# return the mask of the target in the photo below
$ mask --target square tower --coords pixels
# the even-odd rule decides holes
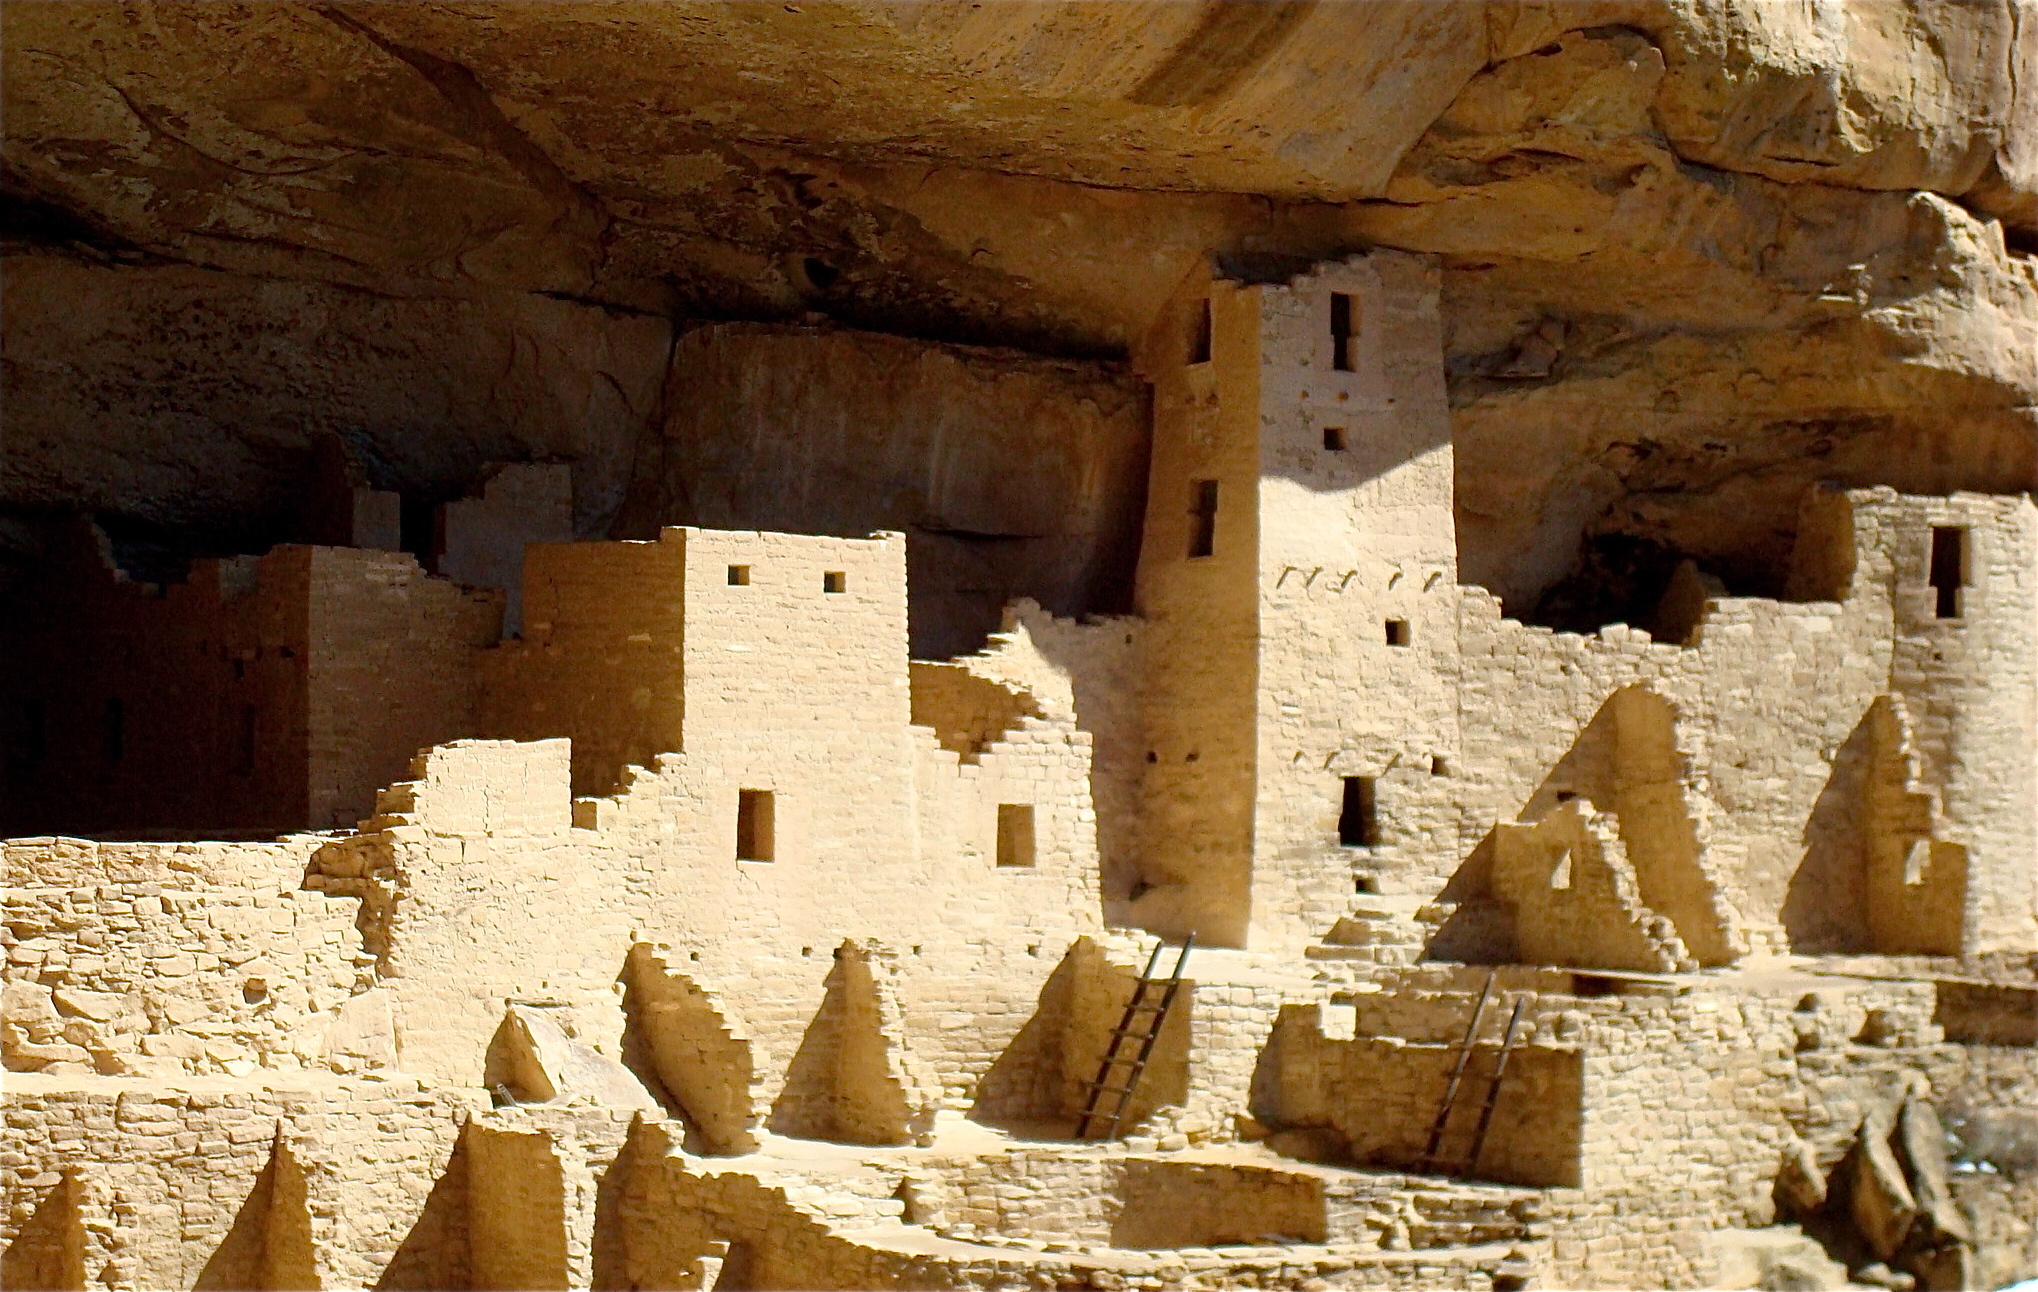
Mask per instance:
[[[1322,266],[1281,282],[1213,281],[1186,286],[1143,347],[1142,366],[1155,388],[1154,451],[1138,588],[1140,611],[1152,621],[1143,685],[1148,751],[1142,788],[1142,848],[1129,913],[1141,925],[1222,945],[1289,945],[1320,936],[1349,906],[1355,887],[1372,885],[1413,849],[1457,846],[1445,781],[1456,749],[1456,567],[1451,449],[1433,261],[1378,251]]]
[[[484,659],[482,709],[487,735],[518,740],[571,737],[575,794],[610,795],[631,766],[649,766],[663,754],[685,754],[705,765],[721,766],[756,791],[774,790],[777,778],[892,779],[903,786],[910,754],[905,539],[895,532],[860,539],[671,527],[657,541],[531,544],[524,559],[524,634]]]

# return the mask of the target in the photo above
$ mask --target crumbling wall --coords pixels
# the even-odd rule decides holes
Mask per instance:
[[[1869,754],[1860,806],[1863,838],[1864,900],[1869,950],[1882,954],[1960,955],[1966,946],[1967,848],[1942,837],[1946,830],[1937,796],[1920,789],[1916,749],[1902,700],[1878,696],[1863,719],[1869,735]]]
[[[1024,639],[1027,650],[991,650],[984,667],[1000,671],[1018,657],[1028,660],[1022,674],[1028,690],[1058,710],[1061,684],[1067,686],[1069,716],[1092,740],[1091,794],[1095,804],[1099,878],[1110,924],[1130,925],[1124,906],[1138,880],[1139,800],[1146,748],[1139,678],[1144,620],[1128,616],[1081,622],[1051,617],[1031,602],[1021,601],[1009,606],[1006,631]]]
[[[561,1162],[551,1137],[539,1129],[470,1122],[462,1138],[467,1157],[467,1222],[472,1284],[476,1289],[553,1289],[568,1287],[566,1188]]]
[[[1453,1045],[1376,1036],[1333,1039],[1322,1032],[1307,1009],[1288,1012],[1271,1043],[1268,1065],[1255,1085],[1254,1116],[1271,1130],[1327,1130],[1317,1150],[1335,1161],[1408,1170],[1419,1168],[1458,1053]],[[1433,1169],[1480,1179],[1543,1185],[1576,1185],[1582,1176],[1581,1143],[1585,1095],[1581,1054],[1569,1047],[1554,1047],[1537,1040],[1511,1050],[1503,1086],[1477,1162],[1467,1160],[1499,1046],[1490,1042],[1475,1046]]]
[[[10,635],[17,666],[30,689],[8,767],[12,833],[158,831],[233,834],[353,824],[419,748],[471,732],[474,720],[474,651],[494,640],[500,619],[496,602],[428,577],[408,554],[285,545],[264,556],[195,562],[189,582],[159,589],[129,582],[97,556],[90,532],[81,532],[49,595]]]
[[[500,590],[504,593],[503,635],[521,634],[524,548],[531,543],[567,543],[574,538],[572,471],[567,465],[495,464],[485,471],[477,493],[442,505],[438,515],[439,546],[434,572],[462,585]]]
[[[402,1079],[369,1084],[334,1079],[293,1089],[192,1088],[145,1082],[99,1087],[37,1075],[16,1075],[9,1078],[10,1145],[24,1160],[5,1169],[6,1221],[0,1235],[11,1244],[25,1227],[34,1236],[39,1213],[63,1178],[81,1217],[87,1283],[69,1286],[150,1287],[356,1287],[376,1285],[425,1215],[433,1182],[439,1179],[471,1096],[453,1091],[424,1091]]]
[[[977,675],[961,663],[911,662],[912,721],[934,730],[943,748],[949,749],[973,762],[985,746],[1019,725],[1020,719],[1040,713],[1040,703],[1025,692]]]
[[[1668,778],[1652,774],[1648,792],[1698,825],[1704,885],[1686,884],[1694,895],[1713,889],[1712,917],[1693,924],[1700,941],[1733,945],[1736,915],[1750,945],[1789,944],[1808,950],[1869,950],[1863,788],[1872,778],[1874,724],[1862,725],[1877,696],[1904,695],[1914,720],[1944,734],[1918,746],[1917,790],[1940,795],[1946,825],[1933,837],[1967,847],[1966,935],[1968,952],[2000,946],[2034,907],[2023,831],[2038,827],[2031,723],[2033,652],[2011,626],[2029,621],[2030,504],[1962,495],[1952,500],[1903,498],[1888,490],[1853,491],[1844,506],[1822,495],[1806,503],[1811,518],[1799,586],[1807,592],[1847,593],[1845,602],[1709,601],[1688,646],[1670,647],[1617,624],[1589,637],[1515,625],[1482,593],[1466,589],[1459,624],[1465,659],[1460,715],[1467,768],[1479,772],[1465,785],[1460,857],[1471,857],[1494,821],[1535,818],[1562,792],[1595,793],[1616,763],[1594,769],[1597,756],[1583,737],[1602,704],[1625,689],[1643,687],[1660,700],[1624,702],[1634,711],[1614,722],[1642,734],[1647,716],[1636,704],[1667,704],[1679,716],[1673,747],[1684,766],[1681,810],[1666,798]],[[1932,528],[1962,528],[1970,537],[1960,617],[1941,619],[1927,581]],[[1631,799],[1645,787],[1632,776],[1614,789]],[[1680,826],[1677,872],[1692,875]],[[1955,781],[1975,807],[1955,810]],[[1846,524],[1851,563],[1840,552],[1839,527]],[[1674,909],[1699,905],[1682,897],[1661,899]]]
[[[380,971],[404,1039],[404,1067],[449,1081],[478,1082],[505,1003],[545,1003],[577,1042],[661,1079],[682,1113],[697,1094],[691,1077],[658,1074],[649,995],[617,997],[641,928],[661,930],[667,967],[713,989],[742,1022],[752,1074],[712,1073],[703,1078],[748,1087],[722,1113],[695,1111],[689,1119],[734,1145],[745,1115],[780,1098],[791,1061],[826,997],[827,952],[851,935],[897,966],[889,978],[898,1013],[884,1027],[932,1070],[914,1081],[910,1105],[967,1106],[976,1081],[1025,1020],[1023,1009],[1065,948],[1096,921],[1095,856],[1089,850],[1082,733],[1034,719],[967,768],[897,716],[895,753],[918,780],[918,835],[905,832],[912,816],[846,819],[846,826],[882,834],[827,846],[790,811],[780,818],[776,861],[738,861],[733,848],[735,793],[692,775],[690,754],[661,759],[613,798],[580,801],[567,818],[565,742],[462,741],[429,753],[410,782],[393,787],[359,845],[320,849],[309,882],[326,891],[360,892],[371,910]],[[1015,799],[1038,806],[1033,865],[996,865],[996,805]],[[850,788],[825,797],[826,780],[780,783],[797,810],[825,811],[859,802]],[[898,903],[894,886],[909,866],[920,901]]]
[[[865,1144],[902,1144],[930,1135],[937,1092],[931,1089],[925,1068],[911,1052],[893,980],[897,972],[882,948],[850,941],[837,948],[820,1007],[789,1064],[769,1121],[772,1130],[797,1137]]]
[[[1530,826],[1500,825],[1495,831],[1492,882],[1495,895],[1513,908],[1515,941],[1522,959],[1531,964],[1664,972],[1695,966],[1668,920],[1643,903],[1635,868],[1613,818],[1597,810],[1589,800],[1575,797]]]
[[[649,1072],[687,1127],[696,1153],[737,1154],[752,1151],[757,1145],[756,1131],[768,1110],[760,1096],[758,1069],[768,1064],[769,1056],[758,1054],[746,1028],[717,994],[671,967],[677,957],[670,949],[639,944],[631,949],[625,1007],[639,1046],[630,1057]]]
[[[480,734],[520,740],[566,737],[572,741],[575,794],[611,793],[626,765],[648,766],[656,754],[680,749],[685,694],[682,650],[687,607],[682,548],[668,543],[624,544],[536,544],[525,551],[522,638],[487,653],[481,661]]]
[[[9,1288],[55,1292],[83,1292],[86,1286],[87,1237],[84,1222],[83,1188],[76,1171],[41,1171],[24,1188],[15,1190],[7,1222],[12,1236],[0,1261],[0,1274]]]
[[[476,721],[477,652],[498,640],[501,602],[495,594],[469,593],[426,574],[409,555],[334,548],[285,549],[303,553],[308,566],[307,770],[309,823],[319,828],[348,826],[372,812],[376,791],[401,777],[418,750],[474,733]]]
[[[310,549],[282,548],[268,556],[194,562],[187,582],[160,587],[131,581],[114,567],[103,534],[81,523],[62,532],[45,577],[29,588],[23,610],[0,627],[0,643],[19,688],[10,705],[0,822],[8,835],[189,830],[201,834],[274,833],[311,823],[309,769]]]
[[[316,1290],[322,1286],[313,1244],[304,1170],[287,1145],[278,1141],[236,1216],[231,1227],[201,1272],[195,1285],[197,1289]]]
[[[86,888],[8,890],[5,919],[17,939],[6,967],[6,1066],[10,1071],[113,1075],[199,1073],[245,1075],[261,1068],[375,1065],[395,1058],[386,1023],[374,1023],[379,1000],[348,1006],[372,985],[373,956],[363,949],[353,901],[299,891],[167,889],[158,883]]]

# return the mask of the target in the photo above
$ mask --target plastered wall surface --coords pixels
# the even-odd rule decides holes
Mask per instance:
[[[1154,432],[1134,614],[1074,620],[1021,600],[975,654],[914,660],[913,538],[666,527],[646,542],[564,542],[557,467],[506,468],[481,496],[445,507],[435,575],[404,552],[303,545],[207,564],[162,592],[119,582],[84,532],[68,592],[14,639],[46,669],[71,640],[91,644],[51,702],[47,771],[10,746],[10,787],[43,785],[52,818],[104,804],[103,840],[20,832],[5,843],[6,1264],[9,1287],[1479,1287],[1717,1287],[1745,1230],[1821,1278],[1833,1260],[1807,1233],[1889,1202],[1882,1257],[1937,1283],[2012,1262],[2014,1205],[1888,1138],[1937,1107],[1981,1157],[2038,1083],[2028,1027],[2038,834],[2038,513],[2030,498],[1817,488],[1804,498],[1787,600],[1728,596],[1694,567],[1674,579],[1656,625],[1563,634],[1506,619],[1488,591],[1459,584],[1435,265],[1384,251],[1278,277],[1188,278],[1142,347]],[[112,759],[103,703],[116,682],[199,713],[254,695],[295,724],[236,798],[238,718],[166,745],[138,700]],[[503,638],[501,584],[517,570],[521,621]],[[1082,1118],[1123,1093],[1111,1134]]]

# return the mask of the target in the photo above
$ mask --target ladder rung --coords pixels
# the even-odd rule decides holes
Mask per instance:
[[[1143,1039],[1157,1035],[1157,1031],[1150,1029],[1130,1029],[1121,1027],[1110,1030],[1113,1035],[1137,1037]]]
[[[1113,1066],[1129,1068],[1137,1071],[1143,1069],[1147,1061],[1135,1058],[1128,1059],[1124,1058],[1108,1058],[1103,1061],[1103,1066]]]
[[[1133,1087],[1116,1087],[1101,1085],[1095,1085],[1090,1088],[1097,1092],[1123,1095],[1129,1097],[1133,1092]]]

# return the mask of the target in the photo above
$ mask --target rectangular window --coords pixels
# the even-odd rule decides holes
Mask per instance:
[[[21,705],[21,733],[19,762],[26,771],[32,772],[40,766],[47,754],[48,744],[48,726],[46,702],[39,698],[24,699]]]
[[[1219,481],[1213,480],[1194,481],[1191,505],[1191,528],[1188,555],[1192,558],[1213,556],[1218,504]]]
[[[1343,781],[1342,805],[1339,820],[1339,843],[1347,847],[1373,847],[1379,844],[1375,781],[1374,777],[1345,777]]]
[[[775,860],[775,797],[772,791],[744,789],[739,791],[737,822],[736,857],[738,861],[769,862]]]
[[[1029,867],[1035,865],[1035,810],[1032,805],[999,804],[997,819],[996,864],[1002,867]]]
[[[1212,339],[1213,325],[1210,300],[1206,298],[1197,302],[1191,316],[1189,341],[1187,349],[1187,363],[1191,366],[1209,362],[1212,356]]]
[[[125,754],[125,708],[123,699],[113,698],[105,701],[102,717],[102,755],[107,764],[123,761]]]
[[[824,593],[833,594],[840,594],[846,592],[846,572],[831,571],[824,572],[823,583]]]
[[[1934,526],[1932,530],[1929,566],[1929,582],[1935,593],[1935,616],[1944,620],[1961,616],[1961,590],[1966,582],[1967,552],[1967,530],[1962,527]]]
[[[1352,296],[1345,293],[1332,293],[1330,297],[1330,331],[1332,346],[1332,366],[1335,371],[1346,372],[1354,371],[1354,342],[1357,332],[1357,318]]]
[[[1341,452],[1346,450],[1348,446],[1346,429],[1341,427],[1324,427],[1323,432],[1323,446],[1324,450]]]
[[[746,586],[750,585],[751,567],[747,565],[728,565],[727,570],[727,582],[729,586]]]
[[[1411,641],[1409,622],[1404,619],[1390,619],[1385,621],[1384,632],[1386,644],[1396,647],[1407,647]]]
[[[442,508],[430,497],[405,492],[399,499],[399,543],[402,550],[416,557],[420,566],[428,571],[435,572],[444,549]]]
[[[233,753],[233,772],[240,776],[251,776],[255,770],[256,758],[256,707],[250,704],[241,706]]]

